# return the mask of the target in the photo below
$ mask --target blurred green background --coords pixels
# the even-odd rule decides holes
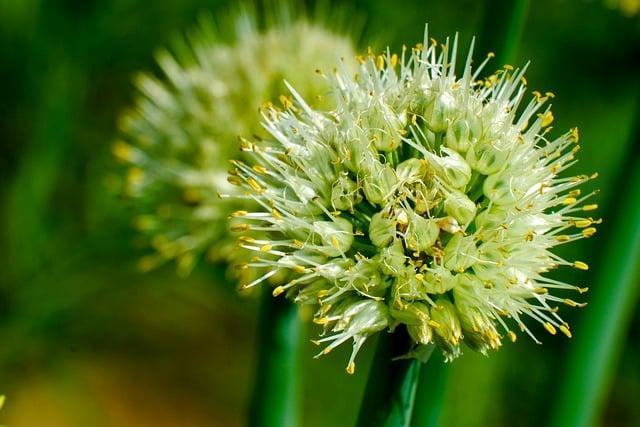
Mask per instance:
[[[154,70],[153,51],[193,25],[199,13],[227,8],[229,2],[207,0],[157,1],[2,0],[0,6],[0,215],[0,394],[8,395],[0,423],[12,426],[243,426],[253,379],[257,300],[236,296],[235,284],[227,281],[221,266],[200,265],[188,279],[178,279],[172,264],[145,276],[135,271],[135,260],[143,253],[122,201],[108,190],[109,176],[117,170],[110,154],[117,116],[134,95],[130,77],[138,70]],[[625,1],[621,10],[611,1],[545,0],[532,2],[515,64],[533,60],[527,76],[531,89],[554,90],[555,129],[580,128],[582,151],[576,172],[599,172],[597,201],[606,220],[595,237],[570,247],[570,258],[588,261],[593,269],[572,279],[588,286],[597,273],[610,218],[616,218],[625,171],[640,167],[638,128],[640,32],[636,1]],[[449,368],[441,426],[530,426],[543,424],[552,410],[564,371],[563,360],[573,344],[563,336],[545,336],[542,348],[524,338],[487,358],[468,351]],[[492,1],[446,0],[394,2],[351,1],[352,11],[365,17],[365,33],[357,43],[364,49],[368,41],[397,48],[421,41],[425,21],[438,39],[459,30],[463,47],[477,33],[482,57],[488,50],[487,22],[503,26],[500,7]],[[318,360],[310,358],[317,349],[305,338],[301,366],[306,382],[302,396],[304,426],[350,426],[356,418],[374,343],[365,346],[356,376],[343,373],[349,346]],[[601,426],[640,425],[640,318],[637,309],[626,333],[622,355],[614,371]],[[591,311],[564,309],[564,314],[578,336],[580,323]]]

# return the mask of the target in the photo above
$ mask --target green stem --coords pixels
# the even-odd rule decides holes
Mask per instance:
[[[517,51],[527,16],[529,7],[529,0],[499,0],[495,1],[485,2],[485,15],[483,27],[481,30],[481,44],[479,52],[484,53],[495,50],[498,67],[513,62],[516,58]],[[506,23],[502,26],[498,23]]]
[[[398,330],[392,334],[381,334],[371,368],[358,418],[357,426],[362,427],[378,426],[391,427],[410,427],[418,381],[422,362],[416,359],[393,360],[393,358],[409,350],[409,339],[405,331]]]
[[[421,396],[417,399],[417,404],[415,408],[411,425],[413,427],[436,427],[439,423],[440,416],[442,411],[442,406],[444,399],[444,394],[446,383],[446,376],[450,365],[444,363],[444,358],[441,352],[435,352],[428,362],[428,369],[422,369],[418,383],[417,396]]]
[[[610,225],[606,238],[594,283],[591,301],[582,323],[575,328],[576,334],[565,365],[566,375],[561,383],[558,404],[552,418],[551,426],[574,427],[584,427],[597,425],[610,390],[616,366],[624,347],[624,342],[640,292],[640,197],[640,156],[636,153],[627,157],[617,189],[623,193],[616,197],[617,202],[606,223]],[[640,131],[640,116],[638,116],[635,135]]]
[[[299,389],[298,379],[300,344],[300,326],[295,305],[282,298],[272,298],[269,287],[264,286],[259,319],[258,331],[259,337],[254,388],[250,406],[249,421],[249,426],[272,427],[293,427],[298,425]]]

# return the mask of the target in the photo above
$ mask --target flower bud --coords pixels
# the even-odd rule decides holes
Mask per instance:
[[[413,267],[413,266],[408,265],[403,267],[395,279],[392,287],[391,300],[397,302],[403,300],[416,300],[423,299],[425,295],[424,285]]]
[[[362,200],[362,196],[359,191],[357,184],[345,175],[341,175],[333,185],[331,195],[331,203],[334,208],[341,210],[352,210],[354,206]]]
[[[406,258],[407,258],[404,252],[404,248],[401,241],[397,239],[395,239],[392,244],[381,249],[379,259],[380,266],[381,270],[387,274],[394,276],[398,276],[401,272],[405,265]]]
[[[424,160],[415,158],[411,158],[406,160],[399,164],[396,168],[396,174],[399,181],[406,184],[410,184],[419,181],[423,179],[427,172],[427,166]]]
[[[508,151],[498,146],[493,142],[482,141],[468,149],[466,156],[466,160],[473,169],[485,175],[489,175],[499,171],[506,163],[508,156]]]
[[[506,174],[497,173],[488,176],[483,183],[483,194],[496,205],[505,206],[512,205],[518,201],[524,194],[519,188],[521,181],[516,175],[516,177]]]
[[[442,266],[438,265],[431,269],[426,273],[424,278],[425,288],[428,293],[438,294],[442,294],[448,291],[454,287],[455,282],[453,274],[449,270]]]
[[[424,345],[430,344],[433,339],[433,330],[428,323],[424,323],[417,325],[407,325],[407,330],[411,338],[417,343]]]
[[[431,318],[438,326],[435,326],[436,338],[443,349],[447,354],[448,358],[456,357],[459,352],[459,344],[462,337],[462,333],[460,323],[455,309],[451,302],[445,297],[440,297],[435,301],[436,305],[430,310]]]
[[[430,312],[429,307],[425,304],[420,302],[404,303],[401,302],[394,304],[390,307],[390,314],[397,320],[408,325],[418,325],[426,323],[430,320]]]
[[[321,250],[322,253],[329,256],[338,256],[348,251],[352,244],[354,237],[352,223],[343,218],[335,218],[334,221],[317,221],[313,223],[313,230],[320,238],[324,246]]]
[[[350,272],[350,277],[349,284],[358,291],[366,293],[368,295],[375,297],[383,297],[390,283],[382,280],[381,273],[379,269],[379,263],[371,259],[364,258],[359,260]]]
[[[477,208],[475,203],[468,198],[464,193],[455,190],[450,193],[447,196],[444,203],[444,209],[446,213],[457,220],[459,224],[465,225],[471,223],[475,217]]]
[[[396,234],[396,221],[393,219],[386,216],[384,212],[378,212],[372,216],[369,226],[369,237],[371,241],[375,246],[382,247],[388,246],[394,238]]]
[[[429,250],[435,243],[439,235],[440,229],[436,221],[432,219],[427,219],[414,213],[410,213],[409,224],[405,236],[405,241],[408,248],[417,252]]]
[[[501,339],[492,320],[488,316],[485,311],[479,309],[475,298],[476,290],[482,287],[478,279],[468,274],[459,274],[456,278],[456,286],[453,291],[453,293],[456,303],[455,307],[460,321],[461,328],[464,333],[465,341],[471,348],[484,354],[489,349],[497,350],[501,345]]]
[[[445,142],[448,147],[460,153],[465,153],[470,145],[470,128],[469,123],[465,120],[456,120],[448,129],[445,135]]]
[[[425,113],[426,125],[432,132],[438,133],[446,130],[452,117],[455,106],[455,98],[450,93],[445,91],[436,96],[436,97]]]
[[[470,180],[472,172],[469,165],[462,156],[455,151],[445,147],[441,150],[448,155],[447,156],[438,158],[436,168],[447,183],[456,188],[461,189],[465,187]]]
[[[366,176],[363,181],[363,191],[368,201],[374,204],[383,204],[387,198],[391,196],[394,188],[397,182],[397,178],[394,170],[386,163],[384,166]]]
[[[367,110],[367,114],[363,121],[364,127],[369,130],[369,137],[376,149],[387,152],[395,150],[402,142],[402,133],[406,120],[406,115],[397,115],[384,103],[377,103],[377,105],[371,107]]]
[[[476,248],[473,236],[463,236],[460,234],[455,234],[447,244],[444,249],[444,264],[446,268],[453,271],[462,272],[477,262],[477,248]]]

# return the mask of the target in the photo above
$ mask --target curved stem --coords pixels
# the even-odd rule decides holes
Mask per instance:
[[[595,280],[588,314],[576,329],[576,336],[565,364],[566,374],[559,391],[559,400],[552,418],[551,426],[576,427],[585,427],[597,424],[610,389],[616,364],[624,347],[625,336],[640,294],[640,189],[640,155],[636,153],[627,157],[617,188],[622,192],[614,209],[606,220],[610,226]],[[640,109],[637,118],[635,137],[640,129]]]
[[[516,55],[522,33],[525,25],[529,7],[529,0],[501,0],[497,1],[485,2],[485,15],[479,41],[481,46],[479,52],[482,54],[494,50],[496,54],[496,62],[499,67],[512,62],[516,59]]]
[[[296,306],[282,298],[273,298],[268,287],[264,286],[262,291],[258,330],[259,337],[256,366],[255,382],[250,405],[249,420],[248,426],[273,427],[293,427],[298,425],[299,389],[298,376],[300,345],[300,323],[297,317]]]
[[[381,426],[388,427],[410,427],[418,381],[422,364],[421,360],[413,359],[392,360],[397,356],[401,355],[409,349],[409,340],[406,332],[398,330],[392,334],[381,334],[374,357],[370,371],[357,423],[359,427]],[[427,356],[434,350],[432,345]]]

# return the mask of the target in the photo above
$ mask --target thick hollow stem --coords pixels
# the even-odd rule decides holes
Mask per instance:
[[[415,359],[392,360],[393,358],[403,354],[408,350],[409,339],[405,331],[398,330],[392,334],[381,334],[369,375],[357,423],[359,427],[383,426],[388,427],[410,427],[417,387],[422,362]]]
[[[265,286],[263,290],[258,329],[258,345],[255,380],[249,415],[249,425],[257,427],[293,427],[298,425],[299,389],[298,375],[300,346],[300,326],[295,305],[282,298],[273,298],[269,289]]]
[[[449,365],[444,363],[444,357],[440,352],[436,352],[431,357],[427,365],[421,369],[421,372],[416,393],[415,407],[411,425],[413,427],[435,427],[439,425],[439,421],[442,410],[446,380]]]

